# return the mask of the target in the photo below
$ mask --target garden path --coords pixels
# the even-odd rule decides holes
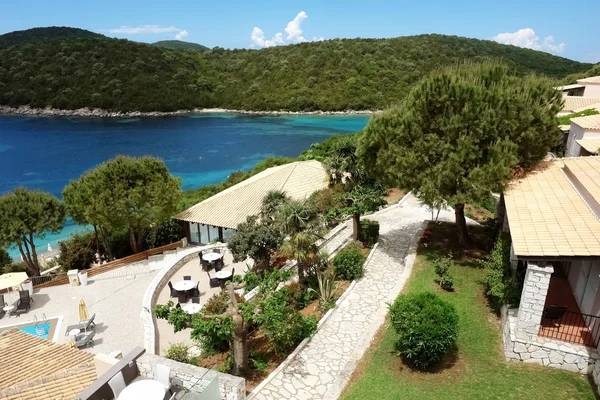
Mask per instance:
[[[320,326],[317,332],[289,363],[283,364],[261,385],[249,396],[249,400],[285,399],[300,400],[325,399],[337,399],[347,382],[356,365],[366,350],[377,331],[384,321],[387,310],[387,303],[393,301],[401,291],[410,273],[418,239],[424,227],[424,221],[431,218],[431,214],[424,208],[420,206],[414,197],[410,197],[400,205],[395,205],[369,217],[380,222],[380,238],[379,243],[365,267],[364,277],[357,281],[355,285],[332,312],[328,319]],[[440,220],[454,220],[453,213],[448,210],[440,213]]]

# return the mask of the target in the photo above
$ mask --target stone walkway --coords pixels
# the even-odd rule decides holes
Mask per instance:
[[[262,400],[273,399],[295,399],[299,400],[320,399],[336,399],[343,389],[356,365],[384,320],[387,310],[387,302],[392,302],[400,292],[409,274],[410,268],[405,269],[405,261],[415,237],[424,227],[423,221],[428,214],[415,203],[400,207],[396,206],[370,217],[380,222],[380,241],[366,267],[365,275],[334,310],[315,335],[287,366],[276,372],[272,379],[250,399]]]

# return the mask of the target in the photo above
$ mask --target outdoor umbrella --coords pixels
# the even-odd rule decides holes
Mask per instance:
[[[21,284],[26,280],[29,279],[27,273],[23,272],[14,272],[0,275],[0,290],[10,289]]]
[[[80,321],[86,320],[89,318],[88,314],[87,307],[83,299],[80,299],[79,306],[79,317]]]

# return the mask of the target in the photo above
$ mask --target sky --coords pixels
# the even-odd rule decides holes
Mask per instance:
[[[258,48],[309,41],[339,38],[384,38],[429,33],[437,33],[493,40],[544,51],[583,62],[600,62],[600,33],[597,28],[600,17],[600,0],[563,1],[511,0],[498,1],[488,0],[422,1],[382,0],[329,0],[292,2],[256,1],[205,1],[105,0],[99,1],[49,0],[5,1],[0,2],[0,33],[42,26],[67,26],[83,28],[109,36],[145,42],[176,39],[199,43],[209,47],[240,48]]]

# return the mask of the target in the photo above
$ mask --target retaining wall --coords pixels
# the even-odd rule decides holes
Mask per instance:
[[[528,363],[533,363],[583,374],[592,374],[596,384],[600,378],[600,367],[597,362],[600,358],[597,350],[586,346],[545,338],[539,336],[533,340],[520,339],[515,336],[518,311],[518,309],[509,309],[504,305],[501,310],[504,346],[505,356],[509,359],[522,361]]]

